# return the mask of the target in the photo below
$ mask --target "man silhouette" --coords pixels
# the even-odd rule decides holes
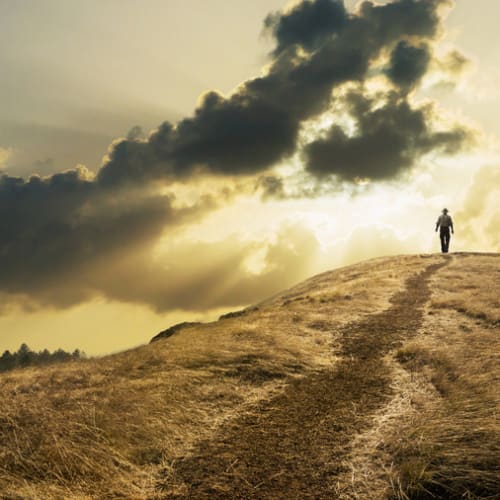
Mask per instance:
[[[440,227],[440,235],[441,247],[442,253],[448,253],[450,238],[450,228],[453,235],[454,233],[453,222],[451,216],[448,215],[448,209],[444,208],[436,223],[436,227],[435,231],[437,232]]]

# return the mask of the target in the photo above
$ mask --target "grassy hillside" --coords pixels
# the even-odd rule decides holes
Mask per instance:
[[[319,275],[238,315],[209,324],[185,326],[170,337],[133,350],[102,358],[55,366],[17,370],[0,375],[0,498],[229,498],[239,494],[256,498],[274,497],[277,491],[286,491],[288,498],[298,498],[297,474],[317,497],[358,498],[499,498],[500,427],[498,417],[500,390],[500,360],[499,255],[455,254],[380,258]]]

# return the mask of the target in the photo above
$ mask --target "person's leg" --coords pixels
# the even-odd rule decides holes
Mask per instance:
[[[448,253],[449,248],[450,236],[450,232],[449,228],[442,228],[444,229],[443,233],[444,239],[444,252],[447,253]]]
[[[440,235],[441,249],[442,253],[445,253],[446,251],[445,232],[442,230],[445,228],[440,228]]]

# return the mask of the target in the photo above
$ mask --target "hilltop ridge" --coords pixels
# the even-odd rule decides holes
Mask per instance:
[[[183,324],[167,330],[168,336],[136,350],[70,365],[17,371],[1,376],[0,397],[7,403],[0,413],[0,494],[22,498],[241,498],[432,498],[496,498],[500,489],[498,414],[500,392],[499,283],[499,254],[458,254],[385,257],[322,273],[247,310],[208,324]]]

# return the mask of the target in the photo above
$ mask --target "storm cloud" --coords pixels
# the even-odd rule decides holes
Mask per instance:
[[[381,105],[377,100],[365,96],[360,92],[351,92],[345,100],[348,113],[355,123],[355,133],[349,136],[341,126],[334,124],[324,137],[313,141],[305,147],[304,152],[307,169],[312,173],[319,176],[335,175],[343,180],[350,181],[367,178],[377,180],[392,179],[417,162],[422,156],[431,152],[442,152],[453,155],[468,145],[471,140],[471,132],[457,124],[449,130],[434,130],[431,124],[434,116],[433,108],[429,105],[413,108],[405,97],[394,92],[386,96]]]
[[[364,2],[356,13],[348,13],[340,0],[307,0],[287,11],[270,14],[265,21],[265,30],[275,38],[275,47],[269,67],[264,75],[241,84],[228,98],[212,91],[206,94],[193,115],[174,124],[165,122],[145,140],[135,139],[133,135],[114,144],[98,175],[98,182],[109,186],[132,182],[160,179],[186,179],[195,174],[246,175],[261,173],[297,151],[299,134],[304,122],[328,109],[334,90],[344,83],[365,81],[373,63],[384,53],[392,51],[391,63],[387,72],[394,85],[406,89],[416,83],[427,70],[430,54],[424,41],[431,41],[439,31],[440,20],[437,10],[446,0],[399,0],[383,5]],[[417,46],[405,42],[409,37],[418,41]]]
[[[293,153],[298,132],[298,122],[290,119],[287,113],[278,106],[259,98],[243,94],[236,94],[227,99],[214,91],[206,94],[194,117],[182,120],[174,127],[166,122],[145,141],[125,139],[116,144],[111,150],[108,161],[98,174],[98,181],[105,185],[114,185],[126,182],[138,182],[163,177],[174,179],[181,179],[191,176],[195,170],[217,174],[236,175],[250,173],[268,168],[285,156]]]
[[[390,65],[387,73],[392,82],[400,87],[409,89],[413,88],[427,71],[431,58],[431,54],[427,45],[414,46],[404,41],[399,42],[391,54]]]
[[[79,168],[44,178],[33,176],[27,181],[6,175],[0,177],[0,292],[16,295],[27,295],[38,301],[63,306],[73,304],[88,298],[96,292],[87,289],[81,277],[94,269],[144,247],[150,249],[165,228],[179,226],[201,216],[212,207],[210,200],[204,199],[192,206],[174,207],[174,197],[140,190],[109,193],[96,183],[86,169]]]
[[[326,38],[339,31],[347,23],[348,15],[342,0],[317,0],[315,1],[305,1],[296,5],[287,13],[276,12],[268,15],[264,22],[265,29],[273,34],[277,43],[273,53],[279,55],[291,46],[298,45],[310,51],[320,47]]]

